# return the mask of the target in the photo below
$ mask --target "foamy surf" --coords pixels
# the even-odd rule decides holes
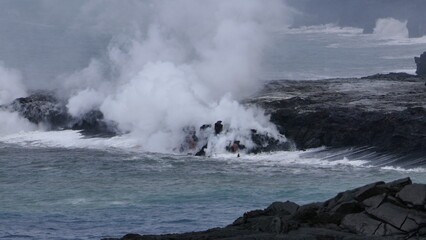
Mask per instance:
[[[389,161],[386,161],[378,156],[376,152],[372,151],[369,153],[364,151],[366,149],[340,149],[336,154],[336,150],[323,147],[322,148],[310,149],[303,151],[281,151],[270,153],[263,153],[255,155],[251,154],[245,155],[241,154],[238,158],[236,154],[217,154],[211,157],[219,160],[231,163],[250,164],[254,166],[273,167],[308,168],[315,168],[335,170],[351,168],[358,169],[378,169],[382,171],[408,172],[421,173],[426,172],[426,168],[422,167],[410,166],[396,166],[398,157],[389,155],[384,158]],[[352,156],[360,153],[360,157],[357,158]]]
[[[355,149],[336,150],[323,148],[310,149],[303,151],[280,151],[267,153],[253,154],[248,154],[240,153],[239,156],[235,153],[214,153],[206,157],[194,157],[190,155],[184,155],[174,152],[168,153],[165,155],[175,156],[179,159],[186,158],[194,158],[198,160],[220,161],[224,161],[230,164],[248,164],[253,166],[274,167],[286,167],[295,168],[299,167],[322,168],[327,168],[334,170],[348,168],[377,168],[386,171],[408,172],[421,173],[426,172],[426,168],[422,167],[413,167],[409,166],[405,167],[396,165],[398,158],[391,155],[385,157],[379,158],[375,152],[370,153]],[[82,134],[78,131],[68,130],[62,131],[39,131],[21,132],[0,137],[0,142],[16,145],[23,147],[44,148],[87,149],[100,150],[113,150],[123,152],[142,154],[146,153],[137,138],[127,135],[117,136],[109,138],[87,137]],[[137,160],[139,156],[132,156],[123,160]],[[360,157],[350,157],[361,152]]]
[[[140,149],[137,139],[129,137],[125,135],[108,138],[90,138],[86,137],[78,131],[70,130],[64,130],[62,131],[37,131],[21,132],[0,137],[0,142],[8,144],[15,144],[24,147],[33,147],[56,148],[68,148],[73,149],[77,148],[98,149],[100,150],[113,148],[127,150],[135,150]]]

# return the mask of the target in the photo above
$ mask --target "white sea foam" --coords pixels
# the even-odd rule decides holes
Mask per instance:
[[[260,163],[264,165],[275,166],[300,166],[323,167],[329,168],[352,167],[363,167],[363,168],[371,166],[369,160],[350,160],[345,157],[339,160],[329,160],[321,158],[308,157],[304,157],[305,153],[314,152],[324,149],[322,148],[317,149],[311,149],[304,151],[283,151],[271,153],[265,153],[254,155],[242,155],[238,157],[234,154],[222,154],[214,155],[215,158],[217,158],[232,162],[249,163],[255,164],[256,163]]]
[[[265,167],[289,167],[296,168],[300,167],[305,168],[305,167],[326,169],[328,168],[333,170],[340,169],[354,168],[365,169],[369,168],[387,171],[422,173],[426,172],[425,167],[407,167],[407,168],[396,166],[387,165],[383,166],[376,166],[374,163],[374,157],[372,158],[368,154],[359,159],[349,159],[345,157],[335,160],[336,159],[330,160],[329,156],[334,155],[330,152],[326,157],[317,158],[319,157],[307,157],[306,154],[314,153],[325,150],[325,148],[319,148],[315,149],[309,149],[305,151],[288,151],[269,153],[265,153],[254,155],[242,155],[238,157],[234,154],[217,154],[212,157],[230,162],[230,164],[235,163],[253,164],[253,165]],[[353,151],[349,150],[346,153],[350,155]]]
[[[317,25],[307,26],[303,26],[296,28],[292,28],[284,30],[285,33],[296,34],[309,34],[316,33],[335,34],[340,34],[344,36],[350,36],[354,35],[361,34],[363,33],[363,29],[359,28],[349,27],[341,27],[336,24],[332,23],[328,23],[330,24]]]
[[[414,38],[410,38],[392,39],[384,42],[383,45],[395,46],[399,46],[418,45],[426,45],[426,36],[421,36],[423,37]]]
[[[318,148],[316,149],[310,149],[303,151],[282,151],[270,153],[252,154],[245,154],[241,153],[239,158],[235,153],[226,153],[219,151],[210,153],[208,159],[214,159],[220,161],[226,161],[232,164],[248,164],[258,166],[259,164],[264,167],[287,167],[298,168],[298,166],[317,168],[328,168],[332,169],[353,168],[378,168],[387,171],[422,173],[426,172],[426,168],[420,167],[406,168],[388,165],[382,166],[374,166],[374,159],[369,159],[367,154],[363,159],[350,159],[343,157],[337,160],[330,160],[327,156],[331,156],[330,154],[325,157],[310,157],[305,155],[325,150],[325,148]],[[21,132],[0,137],[0,142],[11,144],[16,144],[24,147],[63,148],[76,149],[81,148],[101,150],[113,150],[137,153],[141,153],[145,152],[144,148],[140,145],[140,141],[130,135],[126,135],[109,138],[87,138],[77,131],[67,130],[63,131],[37,131]],[[123,160],[136,160],[140,157],[132,156]],[[348,154],[352,153],[349,149]]]
[[[396,166],[383,166],[385,167],[381,167],[381,169],[386,170],[396,171],[400,172],[404,172],[411,173],[409,172],[418,173],[426,173],[426,168],[422,167],[406,168],[404,168]]]
[[[36,131],[22,132],[1,136],[0,137],[0,141],[6,143],[32,147],[46,147],[69,148],[73,149],[74,148],[104,149],[109,149],[113,148],[125,150],[139,150],[140,148],[137,140],[125,135],[126,136],[120,136],[109,138],[85,138],[79,131],[67,130],[62,131]]]

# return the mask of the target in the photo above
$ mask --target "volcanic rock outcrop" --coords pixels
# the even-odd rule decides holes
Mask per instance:
[[[282,80],[269,82],[259,94],[246,101],[246,104],[253,104],[263,107],[271,116],[271,121],[277,125],[281,133],[294,142],[299,149],[313,148],[322,146],[337,147],[370,146],[385,152],[411,153],[426,151],[426,90],[423,77],[401,73],[391,73],[389,74],[380,74],[362,78],[334,79],[307,81]]]
[[[66,106],[66,102],[59,99],[51,92],[39,91],[28,96],[15,99],[11,104],[0,106],[0,109],[2,109],[13,112],[17,112],[22,116],[31,122],[37,124],[41,124],[51,130],[61,130],[66,129],[81,130],[84,134],[102,136],[111,136],[117,134],[115,123],[107,121],[104,118],[103,113],[98,110],[92,110],[78,117],[74,117],[69,114]]]
[[[300,206],[293,202],[275,202],[265,209],[251,211],[246,213],[229,226],[222,228],[217,228],[202,232],[153,236],[143,236],[136,234],[130,234],[118,239],[111,238],[103,240],[129,240],[202,239],[225,239],[229,240],[252,239],[262,240],[271,239],[287,239],[291,240],[310,239],[426,239],[426,184],[413,184],[410,178],[404,178],[389,183],[377,182],[337,194],[335,197],[323,202],[314,203]]]
[[[426,76],[426,52],[424,52],[419,56],[421,57],[415,57],[414,59],[417,66],[416,73],[418,75],[422,76]]]

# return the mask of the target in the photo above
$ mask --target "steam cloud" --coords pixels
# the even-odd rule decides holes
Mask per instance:
[[[231,141],[237,139],[250,146],[249,133],[252,128],[279,138],[279,134],[261,109],[243,107],[237,102],[259,89],[262,58],[270,39],[271,32],[286,27],[297,10],[287,8],[281,0],[208,0],[204,1],[186,0],[148,0],[144,1],[130,0],[117,1],[99,0],[59,2],[52,0],[26,1],[3,0],[1,11],[0,30],[9,34],[0,37],[4,43],[0,48],[0,57],[8,65],[0,64],[0,104],[5,104],[17,97],[26,95],[27,89],[40,88],[56,89],[64,97],[70,114],[77,117],[93,109],[100,109],[108,120],[114,120],[122,132],[137,140],[142,148],[147,151],[169,152],[179,146],[185,136],[182,129],[189,126],[197,128],[203,124],[222,120],[231,131],[221,138],[210,138],[209,151],[221,151]],[[383,18],[376,21],[373,35],[383,39],[408,38],[407,22],[389,18]],[[2,111],[0,133],[5,134],[22,130],[31,130],[37,128],[17,115]],[[297,6],[299,1],[288,1]]]
[[[225,145],[237,138],[249,146],[249,133],[252,128],[278,136],[278,132],[260,109],[243,107],[237,101],[252,94],[259,86],[261,60],[264,48],[268,43],[268,33],[277,26],[282,26],[287,20],[286,9],[281,0],[262,1],[254,0],[222,0],[192,1],[188,0],[166,1],[103,1],[94,0],[72,4],[72,9],[78,9],[77,18],[67,15],[65,19],[72,20],[70,24],[59,22],[56,26],[42,21],[36,24],[40,28],[51,28],[66,27],[66,35],[75,35],[76,29],[82,29],[79,34],[113,36],[109,42],[105,52],[93,57],[84,69],[68,73],[56,74],[55,80],[49,80],[63,96],[69,96],[67,108],[72,115],[78,116],[98,107],[104,114],[106,119],[115,121],[121,131],[137,139],[144,150],[151,151],[169,152],[178,147],[184,136],[182,129],[187,126],[193,126],[197,128],[203,124],[222,120],[231,129],[223,139],[211,139],[210,150],[224,149]],[[52,1],[41,1],[41,8],[52,7],[61,8]],[[2,95],[1,102],[17,96],[16,90],[11,96]]]
[[[407,26],[407,21],[402,21],[392,18],[381,18],[376,21],[376,25],[373,31],[373,34],[383,39],[407,39],[409,36],[409,32]]]

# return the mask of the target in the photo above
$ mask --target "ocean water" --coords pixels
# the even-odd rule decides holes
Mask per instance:
[[[346,77],[361,77],[379,73],[400,72],[415,74],[416,66],[413,56],[418,56],[426,50],[426,37],[416,38],[408,38],[401,33],[390,36],[384,36],[378,33],[362,34],[363,29],[353,28],[344,28],[331,24],[326,25],[313,26],[288,30],[284,30],[273,35],[273,44],[269,47],[264,62],[264,79],[280,79],[307,80]]]
[[[143,152],[123,139],[88,139],[74,131],[20,133],[0,139],[0,228],[0,239],[99,239],[105,237],[119,237],[129,232],[145,234],[177,233],[225,226],[249,210],[266,208],[272,202],[289,200],[301,204],[329,199],[341,191],[376,181],[389,181],[409,176],[415,182],[426,182],[426,160],[422,157],[401,161],[402,157],[375,152],[370,149],[331,149],[321,148],[304,151],[287,151],[256,155],[242,155],[239,159],[233,154],[219,154],[209,157],[201,157]],[[97,143],[82,148],[88,141]]]
[[[409,158],[382,153],[377,153],[372,149],[309,149],[305,151],[289,151],[251,155],[242,155],[238,159],[234,154],[218,153],[208,157],[202,157],[147,151],[135,137],[127,135],[109,138],[88,138],[75,131],[44,131],[39,128],[30,127],[3,133],[0,137],[0,239],[68,239],[99,239],[105,237],[120,237],[129,232],[145,234],[178,233],[225,226],[247,211],[267,207],[271,202],[291,200],[299,204],[327,200],[341,191],[376,181],[388,181],[410,176],[414,182],[426,182],[426,160],[421,156]],[[273,32],[273,43],[267,48],[262,61],[262,80],[283,79],[307,80],[340,77],[355,77],[394,71],[415,72],[413,57],[426,50],[426,38],[408,39],[403,33],[385,37],[378,32],[371,34],[363,34],[362,29],[344,28],[333,25],[318,26]]]

